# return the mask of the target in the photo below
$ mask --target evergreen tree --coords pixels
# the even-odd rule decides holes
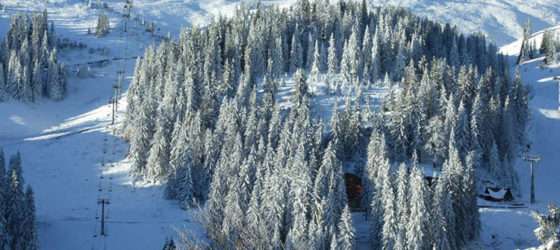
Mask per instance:
[[[9,164],[10,167],[6,174],[4,170],[4,159],[2,150],[0,150],[0,201],[2,202],[0,206],[0,246],[4,249],[18,249],[33,250],[38,249],[36,226],[34,198],[33,192],[29,186],[24,192],[24,182],[22,174],[22,165],[21,156],[19,152],[10,157]]]
[[[408,172],[408,168],[405,164],[401,164],[397,172],[396,187],[397,190],[396,195],[396,209],[397,235],[395,241],[395,249],[405,249],[407,245],[407,240],[409,235],[407,235],[408,222],[412,215],[410,210],[409,205],[412,201],[410,195],[413,191],[412,189],[413,187],[409,188],[409,178],[414,176],[409,176]]]
[[[537,222],[539,226],[534,232],[537,237],[542,244],[553,247],[552,249],[556,248],[559,244],[560,228],[560,210],[555,204],[550,204],[548,208],[548,214],[533,213],[533,216]]]
[[[478,219],[474,197],[476,170],[487,166],[497,178],[516,185],[511,164],[518,145],[522,143],[527,121],[527,92],[518,79],[510,82],[503,58],[495,55],[495,49],[479,35],[461,35],[449,25],[444,26],[415,16],[408,12],[390,8],[368,9],[365,3],[348,2],[332,5],[301,1],[290,11],[281,11],[275,8],[258,8],[252,12],[242,6],[232,18],[220,18],[203,29],[196,27],[184,31],[177,42],[165,42],[157,49],[148,49],[138,64],[129,94],[125,133],[131,143],[130,152],[133,173],[139,180],[167,182],[166,194],[186,207],[194,199],[205,203],[207,235],[215,248],[281,249],[302,247],[312,249],[349,248],[351,226],[343,229],[341,223],[348,226],[343,166],[354,166],[356,171],[363,174],[364,196],[362,206],[367,207],[372,249],[416,248],[459,249],[476,236]],[[49,65],[52,43],[39,42],[41,32],[31,32],[31,38],[10,40],[13,51],[3,54],[6,77],[14,82],[13,91],[22,96],[30,96],[24,82],[36,79],[35,65],[27,65],[27,55],[17,52],[26,46],[42,55],[37,61],[40,69],[55,70]],[[340,110],[335,104],[329,133],[324,133],[314,102],[322,100],[320,96],[312,96],[306,78],[316,81],[327,70],[326,85],[337,89],[335,101],[345,94],[345,108]],[[435,168],[443,167],[445,187],[436,182],[436,197],[433,201],[418,167],[419,160],[432,159]],[[361,94],[372,92],[363,85],[380,80],[375,87],[391,88],[378,113],[362,112],[362,106],[370,101]],[[404,166],[396,173],[390,168],[400,162],[411,162],[412,176]],[[46,72],[42,73],[46,83],[55,82]],[[366,161],[366,137],[371,132]],[[425,226],[427,220],[434,221],[434,227]],[[45,92],[50,94],[51,86],[47,84]],[[10,54],[15,54],[10,68]],[[349,89],[341,87],[353,83]]]
[[[338,73],[338,59],[337,54],[336,41],[334,35],[331,35],[329,42],[328,57],[328,68],[329,78],[334,76],[334,75]]]
[[[168,238],[164,244],[163,249],[164,250],[175,250],[177,249],[175,244],[173,240],[173,239]]]
[[[35,207],[34,198],[34,194],[30,186],[28,186],[25,193],[24,198],[24,217],[23,215],[24,220],[21,225],[24,229],[22,237],[24,239],[22,240],[24,247],[21,249],[32,250],[38,249],[37,235],[36,228]]]
[[[315,46],[312,66],[311,67],[311,73],[310,71],[311,76],[311,80],[314,82],[316,82],[320,80],[319,78],[321,62],[321,55],[318,41],[316,41]]]
[[[338,241],[339,241],[337,250],[338,249],[346,250],[350,250],[353,249],[354,241],[354,229],[352,223],[351,215],[349,207],[346,205],[342,213],[340,221],[338,225],[338,232],[339,230],[338,236],[339,234]]]
[[[98,17],[95,34],[97,37],[101,37],[106,35],[109,33],[110,25],[109,19],[106,14],[101,13]]]
[[[2,148],[0,148],[0,249],[4,249],[8,248],[8,243],[9,239],[7,223],[7,214],[6,214],[8,206],[6,202],[10,194],[8,191],[8,180],[6,177],[5,160],[4,153]]]
[[[303,55],[303,50],[300,39],[299,29],[296,25],[295,31],[291,39],[291,44],[290,49],[291,47],[290,58],[290,73],[295,73],[297,69],[301,68],[304,66]]]
[[[434,197],[434,202],[433,217],[434,222],[431,229],[433,240],[433,248],[438,249],[456,249],[457,247],[456,243],[455,214],[452,205],[452,201],[449,190],[449,176],[445,168],[440,176],[436,185]]]
[[[397,210],[395,204],[396,197],[395,195],[393,181],[392,177],[390,173],[390,169],[384,168],[382,172],[380,172],[382,181],[382,187],[381,191],[382,193],[381,197],[383,205],[383,216],[382,239],[382,249],[393,249],[396,245],[395,241],[398,237],[398,221],[396,213]]]
[[[62,67],[58,64],[57,59],[57,51],[55,48],[51,53],[49,58],[48,67],[48,77],[47,84],[48,88],[47,90],[49,98],[56,100],[63,100],[66,90],[66,84],[64,75]]]
[[[13,16],[8,33],[1,45],[3,51],[0,55],[0,90],[0,101],[10,98],[27,102],[34,102],[42,97],[48,97],[54,100],[60,100],[64,97],[66,89],[66,85],[63,65],[59,64],[56,59],[57,55],[54,40],[54,34],[53,29],[48,29],[46,12],[32,16],[18,15]]]
[[[554,34],[550,31],[546,31],[543,36],[543,37],[540,50],[541,50],[542,55],[543,53],[545,57],[544,63],[548,65],[555,63],[556,59],[556,43],[554,40]]]
[[[470,151],[467,155],[465,164],[465,168],[464,173],[462,177],[463,190],[463,206],[466,210],[465,215],[465,227],[463,231],[467,240],[472,240],[476,239],[479,235],[480,231],[480,217],[477,205],[477,187],[476,182],[475,169],[478,168],[480,157],[477,151]]]
[[[410,188],[411,192],[410,199],[410,216],[406,228],[407,249],[414,249],[418,250],[423,249],[428,249],[431,241],[429,237],[430,236],[429,229],[431,218],[430,219],[429,207],[426,201],[427,201],[428,190],[424,181],[424,176],[420,169],[417,166],[412,168]]]

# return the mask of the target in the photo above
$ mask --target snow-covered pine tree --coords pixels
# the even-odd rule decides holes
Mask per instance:
[[[6,214],[7,210],[7,198],[10,193],[8,191],[8,180],[6,177],[5,158],[3,149],[0,146],[0,206],[0,249],[4,249],[8,248],[8,239],[9,241],[7,222],[7,218]]]
[[[66,82],[64,72],[64,67],[57,60],[56,46],[54,32],[54,28],[48,28],[47,12],[31,16],[21,15],[14,15],[12,18],[9,31],[1,45],[4,50],[0,55],[0,64],[4,65],[0,69],[0,101],[11,98],[28,102],[34,102],[42,97],[47,97],[54,100],[60,100],[64,97],[66,89]]]
[[[464,236],[467,240],[473,240],[479,237],[480,231],[480,217],[477,204],[477,187],[476,182],[475,169],[479,167],[480,155],[478,151],[474,150],[467,153],[465,164],[465,168],[463,172],[462,181],[463,188],[462,189],[463,195],[462,202],[465,209],[465,229],[463,230]]]
[[[381,191],[380,189],[383,208],[383,216],[382,239],[382,249],[392,249],[396,246],[396,242],[395,242],[398,237],[398,219],[396,213],[397,209],[395,204],[396,198],[394,187],[394,181],[391,172],[390,168],[387,166],[381,169],[380,178],[383,182]]]
[[[407,222],[406,229],[406,246],[404,249],[416,250],[429,249],[431,240],[430,237],[430,222],[431,224],[430,208],[426,198],[428,194],[428,190],[424,179],[424,175],[418,167],[414,163],[410,176],[410,215]]]
[[[465,104],[462,100],[459,105],[459,109],[457,110],[455,127],[453,128],[455,135],[455,141],[457,144],[458,150],[460,153],[463,160],[468,151],[471,147],[470,142],[471,144],[471,132],[469,127],[469,123],[467,111],[465,105]]]
[[[432,213],[433,222],[431,230],[431,234],[433,238],[433,242],[432,245],[434,249],[457,249],[456,240],[455,213],[453,209],[449,183],[450,179],[446,169],[444,169],[440,176],[436,185],[434,197],[434,203]]]
[[[292,35],[290,48],[291,48],[289,59],[290,59],[289,72],[291,73],[295,73],[297,69],[301,68],[304,66],[303,55],[303,50],[302,45],[300,39],[300,34],[299,29],[300,29],[297,25],[293,34],[294,35]]]
[[[409,175],[408,165],[407,167],[404,163],[400,165],[397,172],[396,183],[396,212],[396,221],[397,233],[395,241],[395,249],[404,249],[407,247],[407,243],[409,235],[407,235],[407,229],[410,225],[409,224],[409,220],[413,219],[411,212],[418,212],[416,211],[411,211],[409,206],[412,202],[411,197],[412,192],[417,191],[411,185],[414,183],[410,182],[409,184],[409,179],[413,181],[414,176]]]
[[[352,224],[352,221],[350,209],[347,204],[342,213],[338,227],[338,249],[345,250],[350,250],[354,249],[355,238],[354,227]]]
[[[304,103],[304,99],[309,97],[308,89],[308,85],[306,76],[303,70],[302,69],[298,69],[295,73],[294,77],[295,87],[295,91],[292,97],[292,103],[297,107],[303,104]]]
[[[556,43],[554,38],[554,34],[552,31],[548,30],[544,33],[540,49],[542,54],[544,54],[545,58],[544,62],[547,66],[556,62],[556,52],[557,54]]]
[[[321,54],[318,41],[316,41],[315,46],[312,66],[311,67],[311,71],[310,73],[311,77],[311,81],[315,83],[319,81],[321,79],[319,79],[321,63]]]
[[[110,24],[108,16],[103,13],[101,13],[98,15],[97,26],[96,24],[95,34],[97,37],[101,37],[107,35],[109,32],[110,28]]]
[[[302,1],[292,11],[258,7],[253,13],[242,6],[233,17],[216,20],[203,29],[196,27],[184,31],[177,43],[166,42],[157,49],[149,49],[138,63],[127,113],[127,133],[131,143],[130,153],[134,171],[147,181],[164,172],[162,181],[167,181],[171,190],[191,189],[195,199],[206,202],[207,230],[210,241],[225,247],[279,249],[305,241],[309,247],[326,248],[332,243],[339,247],[341,235],[337,230],[346,202],[342,165],[340,160],[357,163],[365,156],[366,135],[373,130],[365,170],[359,167],[363,164],[351,164],[364,173],[365,199],[371,224],[372,247],[377,249],[384,240],[393,249],[398,229],[398,189],[390,165],[410,161],[413,156],[434,161],[434,167],[449,166],[446,209],[439,212],[452,219],[446,222],[451,229],[467,228],[464,223],[473,219],[469,214],[473,197],[456,190],[472,187],[463,163],[468,151],[481,148],[481,156],[474,166],[489,166],[489,151],[495,141],[501,176],[511,176],[511,168],[503,168],[502,159],[512,158],[514,149],[505,147],[502,133],[498,133],[505,123],[512,121],[513,143],[521,141],[523,117],[506,111],[519,108],[524,111],[526,92],[509,83],[503,61],[480,35],[461,35],[449,25],[442,25],[417,17],[406,11],[388,8],[368,8],[353,2],[328,5]],[[361,99],[362,85],[346,91],[346,109],[333,111],[331,133],[324,134],[315,118],[319,112],[311,107],[316,98],[307,94],[306,73],[313,70],[313,75],[326,70],[328,85],[342,86],[350,80],[361,84],[384,77],[383,87],[392,88],[379,113],[362,116],[360,106],[366,103]],[[172,172],[180,153],[188,154],[192,182],[179,183]],[[159,164],[147,164],[151,152],[159,147],[161,155],[169,155],[170,167],[162,172]],[[460,235],[448,230],[440,232],[454,249],[462,247],[471,236]],[[164,150],[160,150],[161,125],[164,120],[173,139]],[[275,101],[282,98],[287,89],[296,91],[291,105],[275,105]],[[309,176],[309,190],[313,195],[302,195],[301,185],[293,182],[301,176]],[[179,146],[180,131],[187,131],[184,140],[189,147]],[[345,82],[339,75],[341,60],[348,76]],[[289,77],[297,70],[296,84],[288,86]],[[362,53],[342,48],[363,45]],[[18,68],[14,60],[15,73],[26,71],[24,65]],[[27,79],[22,73],[13,75],[13,79]],[[454,154],[449,154],[449,141],[453,141]],[[235,201],[226,209],[225,199]],[[363,117],[377,117],[372,122]],[[250,230],[260,232],[248,236]]]
[[[169,166],[170,164],[170,176],[166,188],[166,194],[167,198],[180,200],[187,208],[193,202],[194,194],[194,188],[192,176],[192,172],[194,163],[193,154],[187,131],[188,126],[180,124],[178,120],[174,128],[178,131],[174,133],[173,142],[172,140],[173,147],[171,151]],[[188,122],[188,118],[184,120]]]
[[[24,191],[25,184],[22,175],[21,156],[19,152],[10,157],[9,164],[10,167],[7,172],[4,169],[5,161],[2,150],[0,148],[0,201],[2,201],[0,208],[0,247],[7,249],[17,249],[34,250],[38,249],[36,228],[34,196],[30,186]]]
[[[22,237],[22,241],[24,246],[22,249],[30,250],[34,250],[39,248],[38,244],[36,227],[36,223],[34,194],[31,187],[29,185],[26,189],[24,196],[24,217],[23,215],[24,220],[21,225],[23,228]]]
[[[55,47],[50,54],[48,65],[48,71],[47,90],[49,98],[53,100],[62,100],[66,93],[66,79],[65,79],[63,66],[57,62],[57,51]]]
[[[553,204],[550,204],[548,208],[548,214],[533,213],[533,217],[538,222],[539,227],[533,231],[539,240],[543,245],[548,246],[547,249],[556,249],[560,244],[560,208]]]
[[[23,223],[25,214],[24,213],[24,187],[21,166],[21,155],[18,153],[10,157],[9,164],[10,168],[7,175],[9,184],[8,191],[9,193],[5,201],[7,204],[7,208],[5,213],[6,219],[6,225],[9,237],[8,242],[11,249],[23,249],[25,244],[24,239],[24,232],[25,228],[21,227],[19,223]]]
[[[329,42],[328,55],[328,72],[329,76],[328,78],[334,77],[339,71],[338,64],[338,60],[339,62],[337,55],[336,41],[333,33],[330,38]]]
[[[222,242],[218,241],[218,244],[227,249],[235,249],[241,247],[238,244],[241,231],[239,229],[243,226],[244,216],[244,211],[241,210],[239,197],[240,193],[238,180],[234,180],[231,184],[231,188],[228,192],[225,198],[224,219],[222,223],[221,230],[223,235]],[[238,178],[235,175],[234,178]]]
[[[151,112],[155,109],[153,102],[153,94],[149,94],[143,102],[137,118],[131,132],[131,144],[129,153],[132,164],[132,174],[137,178],[143,178],[147,173],[146,165],[149,154],[151,143],[154,133],[154,122],[151,116]]]

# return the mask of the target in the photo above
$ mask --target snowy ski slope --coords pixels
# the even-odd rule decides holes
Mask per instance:
[[[486,249],[523,249],[538,246],[539,243],[533,233],[536,224],[530,215],[532,211],[545,212],[548,204],[552,202],[556,204],[560,204],[560,154],[560,116],[559,89],[560,81],[554,80],[554,76],[560,76],[560,64],[551,66],[543,67],[543,57],[522,63],[519,68],[523,81],[531,90],[531,99],[530,103],[531,117],[528,134],[532,144],[531,153],[541,156],[542,160],[537,164],[535,176],[536,180],[536,204],[529,204],[530,182],[530,174],[528,164],[521,159],[517,159],[516,166],[520,183],[523,203],[528,204],[528,208],[516,209],[505,209],[481,208],[482,233],[479,247]],[[519,52],[521,41],[517,41],[501,48],[501,52],[510,56],[513,66]],[[531,39],[542,39],[542,31],[534,34]],[[513,73],[516,68],[511,68]]]
[[[24,178],[34,188],[37,208],[38,232],[41,249],[53,250],[90,249],[158,249],[167,237],[175,235],[177,230],[186,227],[199,231],[191,216],[180,209],[174,202],[163,199],[161,185],[134,184],[128,174],[129,163],[125,160],[128,145],[115,135],[110,125],[111,107],[108,103],[119,70],[126,69],[125,89],[130,79],[136,60],[113,61],[104,67],[91,67],[94,77],[82,79],[70,74],[68,80],[68,97],[60,102],[41,101],[34,104],[23,104],[16,102],[0,103],[0,146],[9,154],[20,151],[23,157]],[[107,53],[96,52],[90,53],[86,50],[61,50],[58,58],[68,65],[82,64],[91,61],[121,57],[141,56],[145,47],[158,41],[135,24],[131,27],[128,37],[119,32],[121,17],[114,13],[109,13],[114,29],[107,37],[99,38],[86,34],[87,28],[94,25],[98,12],[87,8],[79,1],[53,1],[49,6],[49,16],[56,24],[57,38],[67,38],[84,43],[90,48],[109,48]],[[8,27],[9,14],[39,10],[40,5],[31,1],[3,1],[7,6],[5,12],[0,12],[0,34],[4,34]],[[107,237],[100,237],[101,206],[97,203],[101,199],[108,199],[110,203],[106,207]],[[123,120],[122,113],[126,109],[125,96],[123,96],[117,117],[117,125]]]

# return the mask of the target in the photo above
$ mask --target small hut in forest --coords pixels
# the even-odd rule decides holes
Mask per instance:
[[[348,199],[349,206],[354,209],[359,208],[360,208],[362,195],[363,195],[363,188],[361,180],[361,178],[351,173],[345,173],[344,176],[346,186],[346,190]]]
[[[514,199],[513,195],[510,188],[492,187],[486,187],[484,193],[478,196],[481,198],[485,200],[497,202],[502,202],[513,201]]]

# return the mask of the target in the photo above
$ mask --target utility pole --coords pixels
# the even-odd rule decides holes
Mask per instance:
[[[115,117],[117,110],[116,110],[118,99],[117,101],[118,87],[117,85],[114,85],[113,88],[114,91],[112,100],[112,120],[111,125],[114,125],[115,123]]]
[[[127,32],[128,21],[130,20],[131,15],[131,11],[133,4],[132,0],[126,0],[124,6],[124,13],[123,15],[125,19],[124,26],[124,32]]]
[[[559,102],[558,110],[560,110],[560,76],[556,76],[555,78],[554,76],[554,80],[558,81],[558,104]]]
[[[101,204],[102,208],[101,213],[101,230],[100,235],[102,236],[106,236],[105,227],[105,205],[106,205],[110,204],[109,200],[104,198],[100,198],[102,199],[99,199],[98,204]]]
[[[531,179],[530,188],[530,203],[533,204],[535,203],[535,175],[534,177],[535,169],[534,170],[535,166],[541,159],[540,156],[527,154],[522,158],[526,161],[529,162]]]
[[[121,95],[122,89],[122,85],[124,78],[124,73],[125,73],[123,69],[122,69],[117,72],[117,82],[115,86],[115,111],[118,111],[118,106]],[[125,60],[124,57],[123,60]]]

